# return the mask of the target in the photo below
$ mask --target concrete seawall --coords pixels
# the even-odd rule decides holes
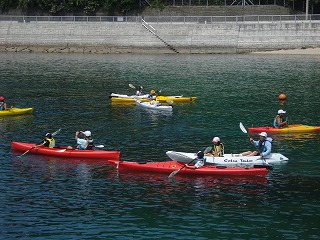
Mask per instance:
[[[246,53],[256,51],[318,47],[320,46],[320,21],[305,21],[283,21],[275,22],[271,21],[255,22],[236,21],[232,22],[167,22],[105,22],[66,22],[32,21],[28,22],[0,21],[0,51],[5,52],[9,51],[18,52],[95,53],[205,53],[209,54],[216,53]]]

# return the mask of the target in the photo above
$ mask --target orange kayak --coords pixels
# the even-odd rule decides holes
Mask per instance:
[[[302,133],[315,132],[320,131],[320,126],[311,126],[299,124],[292,124],[287,127],[279,128],[274,128],[273,126],[255,127],[248,128],[248,131],[251,132],[258,132],[277,133]]]

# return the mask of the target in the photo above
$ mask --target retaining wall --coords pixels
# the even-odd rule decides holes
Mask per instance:
[[[75,52],[88,53],[175,53],[174,49],[180,53],[245,53],[255,51],[316,47],[320,47],[320,21],[297,21],[265,22],[195,22],[191,23],[177,22],[150,22],[146,29],[141,22],[40,22],[32,21],[28,22],[6,21],[0,21],[0,51],[53,52],[66,52],[71,53]]]

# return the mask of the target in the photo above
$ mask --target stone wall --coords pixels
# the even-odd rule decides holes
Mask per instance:
[[[158,22],[74,22],[36,22],[0,21],[0,51],[31,52],[104,53],[219,53],[245,53],[255,51],[316,47],[320,47],[320,21],[305,21],[288,21],[274,22],[270,21],[252,22]]]

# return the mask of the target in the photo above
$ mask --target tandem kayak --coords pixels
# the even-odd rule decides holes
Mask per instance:
[[[219,175],[232,176],[266,176],[269,171],[267,168],[259,166],[258,168],[237,168],[222,166],[207,165],[197,169],[184,168],[179,171],[179,174],[190,175],[221,176]],[[115,168],[119,170],[128,171],[146,172],[170,174],[174,171],[178,170],[184,166],[184,164],[175,161],[157,162],[146,162],[142,163],[125,161],[111,160],[107,161]]]
[[[173,108],[171,107],[173,106],[166,105],[162,105],[158,103],[160,102],[156,101],[142,102],[141,101],[136,99],[135,101],[137,105],[143,108],[159,111],[164,111],[171,112]]]
[[[267,158],[263,159],[259,156],[243,156],[240,154],[226,154],[222,157],[205,156],[207,163],[211,163],[217,165],[224,165],[228,166],[230,165],[237,166],[246,165],[244,166],[251,165],[278,164],[287,162],[289,159],[283,155],[279,153],[271,153],[270,158]],[[171,159],[175,161],[181,162],[188,163],[193,160],[196,156],[196,153],[179,152],[173,151],[167,151],[166,153],[169,157]]]
[[[320,131],[320,126],[311,126],[299,124],[292,124],[288,126],[281,128],[274,128],[273,126],[255,127],[248,128],[248,131],[251,132],[258,132],[277,133],[302,133],[315,132]]]
[[[32,114],[33,110],[33,108],[18,108],[12,107],[14,108],[8,108],[10,109],[0,111],[0,117],[3,116],[8,116],[23,115]]]
[[[132,95],[127,95],[121,94],[111,93],[109,97],[110,97],[112,102],[116,102],[121,103],[119,102],[127,103],[129,102],[134,103],[136,98],[144,102],[150,101],[150,98],[148,98],[148,94],[140,96]],[[196,97],[192,97],[176,96],[157,96],[155,99],[160,102],[165,102],[169,101],[178,102],[192,102],[196,100]]]
[[[87,150],[69,149],[65,149],[67,148],[62,146],[57,148],[40,147],[36,147],[35,148],[36,144],[25,143],[21,142],[12,142],[11,144],[13,150],[21,152],[25,152],[29,150],[29,153],[42,155],[53,156],[61,157],[82,158],[103,159],[113,159],[118,160],[120,157],[120,152],[116,151],[94,150]]]

